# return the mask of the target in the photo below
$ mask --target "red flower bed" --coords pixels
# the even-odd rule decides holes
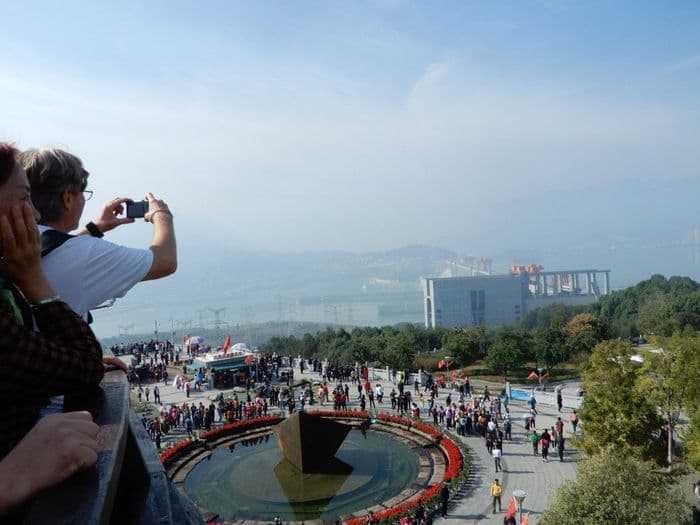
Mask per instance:
[[[184,440],[169,448],[160,455],[161,463],[166,464],[170,460],[175,458],[179,454],[185,450],[193,444],[193,440],[190,438]]]
[[[205,440],[232,433],[238,430],[243,430],[249,428],[254,428],[258,426],[271,425],[277,423],[283,419],[278,416],[268,416],[227,424],[209,431],[203,432],[200,437]],[[188,438],[169,448],[160,455],[161,462],[165,465],[177,457],[181,453],[197,443],[193,439]]]
[[[231,433],[234,431],[260,426],[271,425],[281,422],[282,418],[278,416],[268,416],[266,417],[254,418],[247,420],[226,424],[201,434],[201,438],[208,439],[222,435],[226,435]]]
[[[375,517],[382,522],[393,522],[414,510],[420,500],[427,504],[432,500],[436,500],[439,496],[441,484],[436,484],[429,487],[419,494],[418,497],[381,512],[375,513]],[[445,474],[444,481],[448,482],[456,478],[462,470],[464,464],[461,450],[451,439],[444,437],[441,442],[441,446],[448,456],[448,467]],[[346,521],[346,525],[365,525],[367,516],[357,518],[352,518]],[[405,424],[403,419],[387,415],[383,418],[381,414],[379,419]],[[413,426],[427,432],[423,427],[429,427],[432,431],[437,430],[422,423],[417,424],[413,421]]]
[[[380,413],[377,417],[381,420],[390,422],[403,425],[409,427],[413,426],[415,422],[408,419],[384,413]]]
[[[420,421],[413,421],[413,427],[423,432],[436,437],[442,437],[443,435],[441,431],[432,426],[427,424]]]
[[[419,501],[426,503],[432,499],[438,497],[441,488],[441,484],[437,484],[431,486],[425,490],[416,498],[381,512],[375,513],[375,518],[381,521],[390,521],[401,517],[412,512],[418,504]],[[346,525],[365,525],[367,516],[357,518],[352,518],[345,521]]]
[[[461,472],[463,465],[463,457],[460,449],[450,438],[444,438],[441,443],[441,447],[447,452],[448,458],[448,467],[445,474],[445,481],[450,481],[456,477]]]

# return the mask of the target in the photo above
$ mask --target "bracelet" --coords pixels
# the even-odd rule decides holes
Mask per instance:
[[[56,295],[42,299],[35,303],[29,305],[31,309],[35,309],[48,304],[61,301],[62,300],[60,296],[61,295]]]
[[[103,238],[104,234],[94,222],[88,222],[85,226],[86,230],[89,232],[91,236],[98,238]]]
[[[172,212],[170,210],[164,209],[156,209],[151,215],[150,220],[152,221],[155,215],[160,212],[162,213],[166,213],[168,215],[172,218],[173,216]]]

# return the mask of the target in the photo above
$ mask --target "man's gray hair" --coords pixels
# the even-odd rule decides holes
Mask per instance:
[[[60,149],[50,148],[42,149],[31,149],[21,153],[19,159],[26,172],[31,188],[31,197],[34,205],[41,215],[41,222],[45,224],[54,222],[60,219],[63,213],[62,200],[63,191],[80,192],[86,188],[89,174],[83,167],[82,162],[78,157]]]

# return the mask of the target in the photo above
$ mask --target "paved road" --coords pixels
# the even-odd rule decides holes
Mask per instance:
[[[513,422],[513,441],[504,443],[503,470],[496,475],[492,458],[486,449],[483,439],[478,436],[459,437],[453,433],[454,438],[464,440],[472,450],[472,469],[469,482],[450,502],[447,519],[436,517],[435,523],[501,524],[513,490],[520,489],[528,493],[523,506],[525,511],[531,512],[531,523],[534,525],[559,486],[568,480],[575,478],[577,453],[570,448],[566,451],[563,464],[550,449],[550,461],[544,464],[540,457],[533,456],[532,447],[525,434],[522,415],[529,410],[526,402],[513,400],[510,405]],[[167,406],[174,403],[181,404],[185,402],[208,405],[211,398],[218,394],[218,390],[198,392],[192,390],[189,398],[174,389],[170,380],[167,386],[160,382],[161,402]],[[558,414],[557,408],[538,403],[537,427],[539,431],[554,425]],[[501,513],[491,514],[491,504],[490,487],[495,477],[499,478],[504,488],[502,499],[503,509]],[[182,431],[176,431],[163,438],[163,447],[183,439]],[[568,418],[571,411],[566,405],[561,415],[565,423],[565,437],[570,438],[572,434]],[[320,380],[319,375],[307,371],[302,375],[297,374],[294,379]],[[392,383],[384,381],[385,393],[384,407],[389,411],[388,394],[391,390]],[[455,400],[454,390],[441,389],[437,403],[443,405],[447,394],[452,392]],[[351,391],[350,407],[358,409],[358,402],[353,387]],[[567,385],[567,391],[575,392],[575,385]],[[481,384],[476,380],[474,387],[479,391]],[[154,383],[148,383],[151,391]]]

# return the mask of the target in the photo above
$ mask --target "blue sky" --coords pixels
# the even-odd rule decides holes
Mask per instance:
[[[511,244],[525,234],[513,224],[566,224],[566,217],[540,206],[562,194],[617,191],[627,183],[681,181],[697,177],[700,160],[700,2],[416,2],[389,0],[373,2],[63,2],[19,2],[4,4],[3,52],[0,56],[0,137],[28,147],[50,144],[67,147],[85,160],[96,194],[88,214],[115,195],[138,196],[149,190],[166,199],[179,215],[183,229],[204,222],[217,225],[233,241],[268,249],[386,249],[413,243],[436,244],[468,253]],[[148,238],[147,228],[138,225],[115,233],[115,239],[134,244]],[[677,230],[696,228],[698,223],[678,225]],[[507,215],[517,203],[519,217]]]

